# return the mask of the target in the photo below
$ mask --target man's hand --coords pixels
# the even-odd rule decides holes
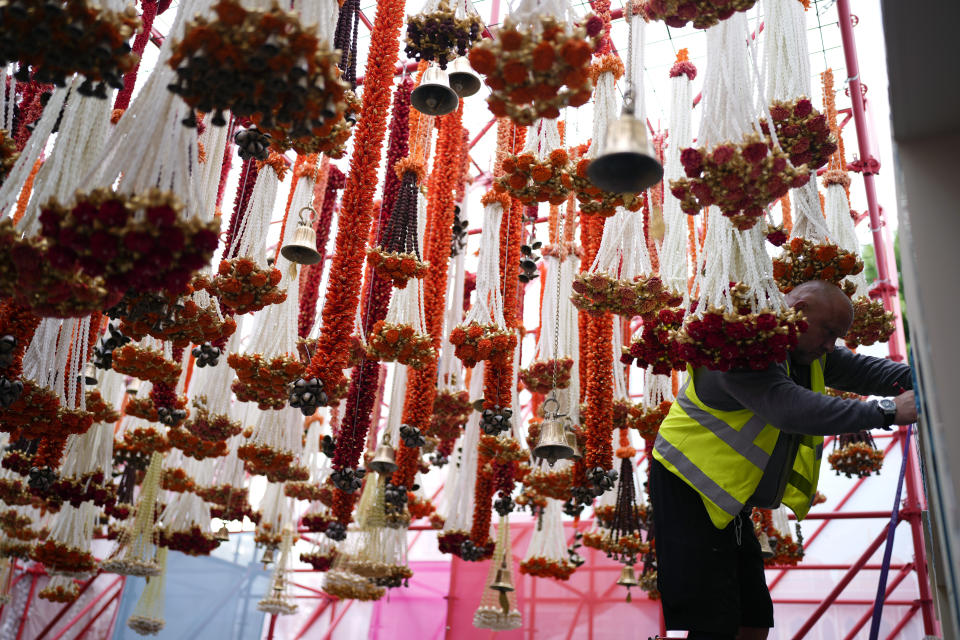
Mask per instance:
[[[896,405],[896,412],[894,420],[894,424],[899,425],[905,425],[915,423],[917,419],[917,410],[914,391],[910,390],[903,393],[895,397],[894,401]]]

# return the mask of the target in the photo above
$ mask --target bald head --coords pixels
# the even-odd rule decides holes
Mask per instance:
[[[793,308],[803,313],[808,325],[808,330],[799,336],[798,345],[792,353],[794,359],[801,364],[808,364],[834,349],[836,341],[847,334],[853,321],[853,307],[849,299],[837,285],[821,280],[813,280],[799,285],[786,295],[786,301]]]

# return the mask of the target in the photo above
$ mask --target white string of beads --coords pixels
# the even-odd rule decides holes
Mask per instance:
[[[680,202],[668,189],[664,189],[663,215],[665,228],[664,237],[659,256],[660,274],[667,288],[686,293],[689,275],[689,268],[687,246],[687,215],[680,209]],[[692,143],[691,131],[692,127],[692,83],[685,72],[671,79],[671,106],[669,131],[670,135],[666,153],[664,184],[669,184],[670,180],[685,176],[680,160],[680,151]]]
[[[463,531],[471,531],[474,507],[474,497],[480,429],[480,412],[472,411],[469,417],[452,460],[444,494],[444,532]],[[485,363],[481,362],[472,370],[469,392],[470,398],[481,398],[483,393],[483,382]]]
[[[505,321],[503,313],[503,300],[500,284],[499,259],[500,255],[500,224],[504,213],[502,205],[498,202],[493,202],[484,206],[479,256],[476,275],[476,286],[473,296],[473,303],[464,320],[464,325],[474,322],[484,325],[494,325],[501,329],[505,329]]]

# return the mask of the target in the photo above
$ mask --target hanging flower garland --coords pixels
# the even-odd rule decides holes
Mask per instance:
[[[857,254],[841,249],[836,245],[828,242],[816,243],[801,237],[794,237],[790,242],[788,248],[773,260],[773,275],[782,291],[786,294],[796,286],[810,280],[823,280],[841,286],[841,282],[849,276],[861,273],[864,267],[863,262]],[[853,293],[853,284],[851,283],[848,295]]]
[[[236,321],[221,312],[218,302],[204,290],[188,283],[180,298],[167,292],[158,293],[148,292],[125,295],[123,299],[107,312],[111,318],[122,319],[118,329],[123,335],[139,341],[148,335],[162,341],[170,341],[174,347],[184,348],[192,344],[217,343],[227,340],[236,330]]]
[[[789,101],[774,100],[769,109],[779,143],[794,167],[805,165],[811,170],[824,166],[838,147],[836,140],[827,123],[825,115],[814,109],[809,99],[802,96]],[[769,125],[766,120],[761,120],[761,129],[765,135],[769,135]]]
[[[122,87],[122,75],[138,63],[138,56],[132,53],[128,42],[140,27],[140,20],[137,12],[133,6],[122,7],[122,3],[95,3],[84,0],[5,6],[0,8],[0,43],[0,60],[4,66],[11,61],[18,61],[21,67],[16,75],[19,81],[28,81],[32,75],[37,81],[63,86],[73,74],[82,74],[86,79],[81,89],[81,94],[107,98],[106,85],[116,89]],[[43,42],[38,43],[31,34],[46,33]]]
[[[746,12],[754,6],[757,0],[731,0],[727,2],[720,0],[633,0],[634,6],[639,6],[649,20],[663,20],[668,27],[681,28],[690,23],[697,29],[707,29],[730,17],[736,12]]]
[[[172,497],[161,514],[157,526],[157,539],[160,546],[193,556],[207,555],[221,543],[209,528],[210,515],[209,506],[196,494],[189,492],[180,492]]]
[[[577,567],[571,562],[566,545],[561,517],[561,503],[557,500],[548,500],[546,508],[540,515],[524,559],[519,566],[519,572],[536,577],[548,577],[560,580],[568,580]]]
[[[785,515],[779,509],[773,511],[766,509],[754,508],[752,514],[755,532],[760,537],[766,536],[772,555],[764,558],[764,566],[797,566],[804,556],[802,537],[799,537],[799,528],[797,529],[798,539],[795,541],[793,536],[789,532],[789,526],[785,519]]]
[[[526,151],[518,156],[511,155],[504,159],[501,165],[502,176],[495,180],[494,189],[499,192],[506,192],[521,202],[530,205],[540,202],[548,202],[552,204],[560,204],[564,202],[572,184],[569,175],[571,167],[567,151],[561,148],[555,148],[550,152],[548,157],[541,160],[534,151]],[[541,118],[538,122],[540,129],[549,125]],[[556,129],[556,122],[552,119],[549,123]]]
[[[236,116],[249,118],[263,131],[268,134],[279,149],[293,148],[302,154],[331,150],[329,137],[335,126],[341,123],[348,107],[346,94],[350,87],[342,78],[338,66],[339,52],[328,47],[316,33],[304,28],[297,14],[283,11],[277,7],[249,10],[236,0],[221,0],[212,7],[216,18],[211,20],[202,15],[195,16],[186,26],[183,37],[173,45],[173,52],[167,63],[177,74],[177,79],[170,86],[192,109],[219,114],[213,124],[226,125],[223,112],[228,110]],[[217,65],[210,65],[212,56],[217,60]]]
[[[482,38],[483,21],[471,6],[471,11],[466,12],[464,0],[455,0],[453,9],[449,0],[430,0],[420,13],[410,16],[407,21],[405,54],[408,58],[430,62],[435,60],[441,69],[446,69],[449,61],[456,57],[465,55],[471,46]]]
[[[591,56],[599,44],[604,22],[592,13],[579,21],[581,26],[574,26],[568,15],[569,7],[565,1],[541,6],[529,0],[524,0],[505,20],[496,39],[484,39],[470,49],[469,60],[474,69],[485,77],[485,82],[492,91],[486,102],[495,117],[509,116],[518,125],[528,125],[538,118],[558,118],[561,109],[567,106],[579,107],[589,101],[592,89],[589,74]]]
[[[300,273],[303,283],[300,293],[300,309],[298,321],[298,333],[301,339],[307,338],[314,323],[321,279],[326,262],[326,246],[332,224],[334,210],[336,205],[336,192],[345,187],[346,177],[338,168],[332,165],[327,165],[326,184],[322,192],[322,204],[314,225],[317,235],[317,249],[324,258],[315,264],[305,266]],[[319,199],[315,191],[315,202]]]
[[[872,300],[866,297],[862,297],[853,300],[854,312],[854,320],[848,333],[845,337],[845,341],[848,347],[853,348],[857,346],[868,346],[880,342],[886,342],[893,333],[895,329],[892,312],[887,311],[884,306],[882,300]]]
[[[323,326],[317,349],[304,375],[304,379],[320,381],[328,402],[333,402],[343,397],[348,389],[342,371],[347,363],[346,337],[350,335],[359,298],[364,248],[371,221],[373,193],[377,183],[376,174],[386,130],[386,119],[390,96],[390,86],[397,55],[397,43],[403,19],[403,1],[389,0],[379,4],[371,40],[361,114],[356,129],[351,167],[343,197],[334,258],[331,267],[327,296],[323,308]]]
[[[879,474],[884,458],[884,453],[877,449],[869,431],[862,431],[852,434],[841,434],[835,439],[834,449],[828,457],[828,462],[838,475],[843,474],[847,477],[865,478],[875,473]]]
[[[650,314],[643,317],[643,325],[641,333],[631,341],[629,348],[625,348],[620,360],[624,364],[634,364],[642,368],[652,367],[655,375],[669,375],[673,370],[680,371],[685,370],[686,362],[680,357],[673,335],[682,326],[685,310],[681,307],[669,307],[660,310],[657,314]]]

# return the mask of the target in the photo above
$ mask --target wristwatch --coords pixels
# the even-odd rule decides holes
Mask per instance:
[[[896,412],[897,408],[894,400],[890,398],[881,398],[876,403],[881,412],[883,413],[885,422],[884,428],[892,426],[895,420]]]

